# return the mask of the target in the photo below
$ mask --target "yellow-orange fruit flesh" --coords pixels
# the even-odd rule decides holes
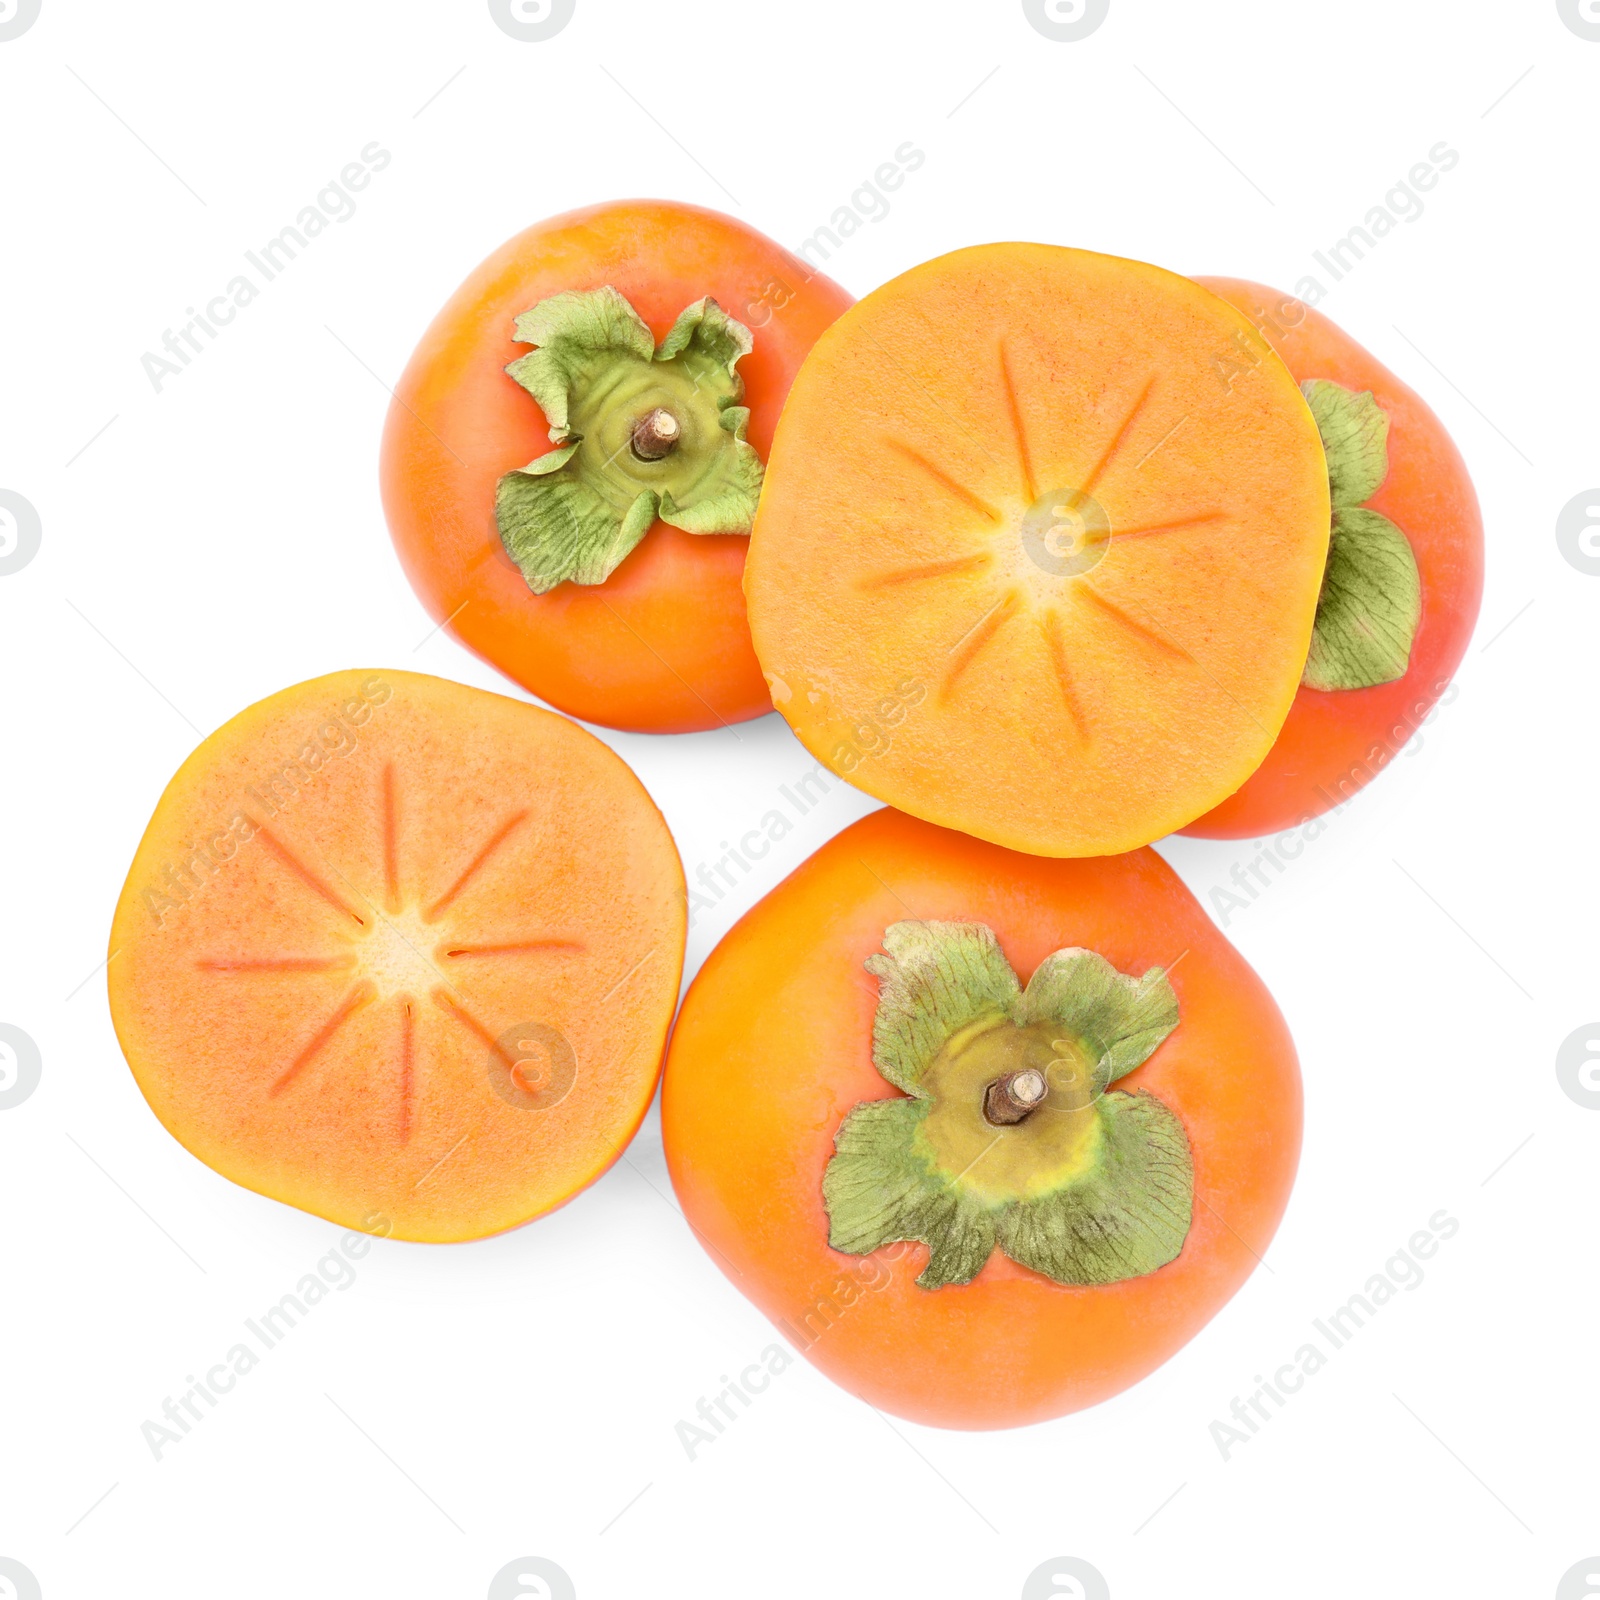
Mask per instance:
[[[681,973],[685,920],[682,870],[666,824],[630,769],[605,745],[564,717],[459,684],[397,671],[349,671],[298,684],[247,708],[201,744],[170,782],[140,843],[114,918],[107,975],[115,1029],[141,1090],[166,1128],[202,1161],[244,1186],[345,1225],[417,1240],[460,1240],[494,1233],[551,1210],[602,1173],[631,1138],[653,1094]]]
[[[1154,266],[1060,247],[1004,243],[963,250],[915,268],[858,303],[820,338],[793,385],[773,446],[744,578],[754,641],[778,707],[813,754],[868,792],[918,816],[1024,852],[1066,857],[1127,851],[1181,827],[1236,790],[1265,756],[1292,702],[1306,658],[1329,538],[1326,463],[1314,420],[1288,370],[1236,309],[1206,289]]]

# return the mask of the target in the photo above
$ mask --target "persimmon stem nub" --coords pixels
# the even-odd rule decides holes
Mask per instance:
[[[1033,1068],[1001,1076],[988,1085],[984,1095],[983,1110],[985,1118],[993,1125],[1006,1126],[1018,1124],[1027,1118],[1045,1098],[1047,1085],[1043,1074]]]
[[[643,461],[657,461],[663,459],[675,449],[681,436],[681,429],[677,418],[668,410],[657,406],[637,421],[632,431],[631,442],[633,453]]]

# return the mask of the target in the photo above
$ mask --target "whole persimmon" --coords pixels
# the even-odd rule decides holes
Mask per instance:
[[[1189,834],[1221,838],[1259,837],[1299,825],[1349,799],[1387,765],[1416,731],[1450,683],[1470,641],[1482,598],[1483,522],[1467,467],[1440,420],[1417,394],[1321,313],[1278,291],[1230,277],[1198,280],[1245,315],[1299,382],[1318,421],[1330,470],[1331,540],[1306,667],[1284,724],[1261,765],[1232,795],[1181,830]],[[1233,378],[1248,364],[1235,353]]]
[[[884,809],[844,830],[750,911],[711,953],[685,998],[670,1047],[663,1088],[663,1136],[672,1179],[689,1223],[730,1278],[824,1373],[871,1404],[923,1423],[974,1430],[1032,1423],[1094,1404],[1136,1383],[1192,1339],[1245,1281],[1267,1247],[1286,1205],[1301,1147],[1301,1079],[1288,1029],[1266,989],[1160,857],[1147,848],[1112,858],[1042,860]]]
[[[391,534],[409,579],[432,616],[466,646],[551,705],[592,722],[634,731],[681,732],[733,723],[771,710],[770,696],[751,647],[741,586],[747,539],[778,414],[799,365],[817,337],[852,301],[843,289],[746,224],[705,209],[664,200],[607,202],[551,218],[513,237],[475,270],[429,326],[397,386],[383,438],[381,483]]]

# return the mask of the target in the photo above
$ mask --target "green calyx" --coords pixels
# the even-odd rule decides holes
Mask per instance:
[[[881,985],[873,1038],[874,1065],[904,1097],[859,1103],[842,1122],[822,1184],[833,1249],[863,1255],[893,1241],[921,1241],[931,1254],[916,1284],[926,1289],[969,1282],[997,1247],[1023,1266],[1065,1285],[1109,1284],[1149,1273],[1178,1257],[1191,1224],[1193,1168],[1183,1123],[1153,1094],[1112,1090],[1111,1086],[1148,1059],[1179,1023],[1176,996],[1160,967],[1135,980],[1089,949],[1063,949],[1046,958],[1023,989],[987,925],[907,920],[885,930],[884,949],[865,964]],[[997,1097],[1013,1110],[998,1117]]]
[[[695,534],[748,534],[762,482],[762,463],[745,436],[749,416],[737,363],[754,347],[751,333],[708,296],[683,309],[659,347],[631,304],[612,287],[553,295],[516,319],[516,339],[536,347],[505,370],[539,402],[555,449],[500,478],[495,511],[501,540],[534,592],[543,594],[565,580],[586,585],[603,583],[658,519]]]
[[[1405,534],[1387,518],[1363,504],[1377,492],[1388,474],[1388,419],[1371,392],[1357,393],[1327,379],[1307,380],[1301,387],[1318,425],[1328,463],[1332,518],[1329,554],[1303,684],[1318,690],[1357,689],[1394,681],[1405,675],[1421,613],[1421,583],[1414,555]]]

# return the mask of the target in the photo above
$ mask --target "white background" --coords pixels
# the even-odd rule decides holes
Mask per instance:
[[[1017,4],[584,0],[557,38],[517,43],[477,4],[44,3],[36,25],[0,48],[0,485],[31,500],[44,528],[38,558],[0,581],[0,664],[5,686],[0,1016],[39,1044],[41,1087],[0,1121],[0,1554],[27,1565],[48,1600],[79,1596],[480,1596],[513,1557],[557,1561],[582,1596],[1007,1596],[1053,1556],[1091,1561],[1116,1596],[1552,1595],[1570,1566],[1598,1553],[1595,1174],[1600,1117],[1560,1089],[1557,1046],[1598,1014],[1594,642],[1600,583],[1561,558],[1558,512],[1600,477],[1594,395],[1598,44],[1564,26],[1554,1],[1113,0],[1106,24],[1078,44],[1042,37]],[[279,686],[348,665],[417,669],[518,693],[432,627],[392,556],[376,493],[376,447],[391,384],[433,311],[483,255],[529,222],[576,205],[643,191],[724,208],[794,248],[908,139],[927,160],[826,268],[858,295],[925,257],[979,240],[1038,238],[1293,287],[1441,139],[1459,166],[1328,295],[1321,308],[1425,394],[1460,442],[1482,496],[1489,543],[1484,613],[1450,705],[1227,930],[1276,994],[1299,1043],[1307,1094],[1305,1157],[1287,1218],[1260,1271],[1202,1335],[1142,1385],[1093,1411],[1015,1433],[951,1434],[883,1418],[798,1361],[692,1462],[674,1426],[777,1337],[695,1244],[671,1199],[654,1112],[623,1162],[565,1210],[503,1238],[442,1249],[385,1242],[180,1445],[155,1462],[139,1429],[329,1250],[336,1229],[232,1186],[181,1150],[148,1113],[112,1038],[99,963],[122,874],[163,783],[202,734]],[[813,763],[774,716],[730,731],[665,738],[606,734],[663,806],[691,875]],[[375,139],[394,159],[335,224],[158,395],[139,362]],[[1224,1461],[1209,1428],[1443,1207],[1460,1232],[1258,1435]],[[871,802],[840,785],[689,938],[690,974],[740,911]],[[1204,902],[1255,846],[1172,839],[1160,847]]]

